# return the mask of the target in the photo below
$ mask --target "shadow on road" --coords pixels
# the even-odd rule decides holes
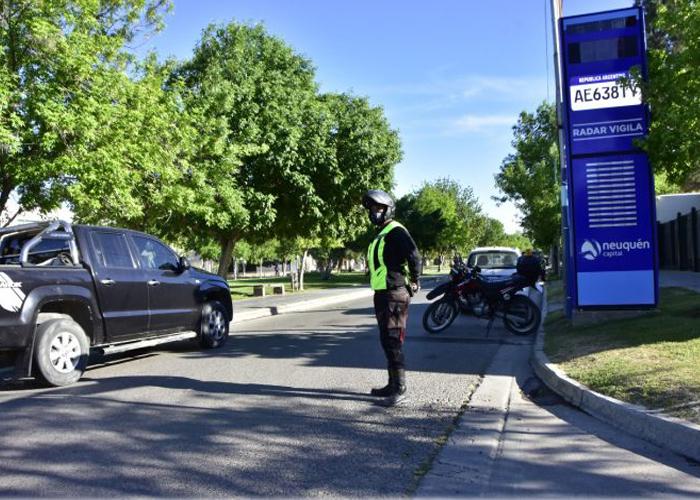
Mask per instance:
[[[99,380],[88,378],[77,386],[43,392],[1,403],[3,418],[0,428],[0,491],[7,496],[65,496],[88,497],[121,496],[265,496],[400,496],[412,482],[412,469],[401,466],[409,455],[417,461],[429,454],[435,443],[453,413],[437,410],[430,413],[411,411],[398,412],[363,404],[353,411],[336,403],[370,399],[354,392],[317,389],[303,389],[280,385],[213,382],[180,377],[140,376]],[[135,397],[135,388],[148,388],[142,401]],[[330,400],[332,404],[314,404],[319,400]]]

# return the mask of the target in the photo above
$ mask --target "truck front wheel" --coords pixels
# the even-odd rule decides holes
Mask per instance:
[[[206,303],[203,307],[200,328],[200,332],[199,341],[201,346],[207,348],[216,348],[224,345],[229,335],[229,324],[225,308],[220,302],[214,300]]]
[[[63,386],[72,384],[79,380],[86,369],[89,352],[89,341],[82,327],[77,323],[69,319],[53,319],[41,324],[37,328],[37,341],[34,356],[38,378],[52,386]]]

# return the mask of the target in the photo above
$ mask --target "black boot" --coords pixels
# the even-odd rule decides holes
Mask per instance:
[[[394,391],[387,400],[386,406],[399,406],[409,401],[407,390],[405,376],[405,369],[396,369],[394,372],[394,376],[395,386]]]
[[[383,397],[387,397],[391,395],[395,392],[394,373],[393,369],[389,369],[388,372],[389,377],[387,385],[381,388],[371,388],[371,396]]]

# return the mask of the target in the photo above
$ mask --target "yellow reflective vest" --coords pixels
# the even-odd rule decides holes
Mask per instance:
[[[404,226],[393,220],[383,228],[369,245],[367,256],[371,280],[371,288],[374,290],[387,290],[387,268],[384,262],[383,255],[386,235],[392,230],[397,227],[404,228]]]

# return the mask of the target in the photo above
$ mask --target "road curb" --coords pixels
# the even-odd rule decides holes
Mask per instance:
[[[591,390],[569,377],[553,363],[552,364],[544,352],[545,331],[542,326],[537,334],[531,364],[536,374],[548,387],[570,403],[598,419],[614,426],[651,443],[697,461],[700,461],[700,426],[684,420],[668,416],[641,406],[626,403]],[[543,310],[543,323],[547,312],[546,301]]]

